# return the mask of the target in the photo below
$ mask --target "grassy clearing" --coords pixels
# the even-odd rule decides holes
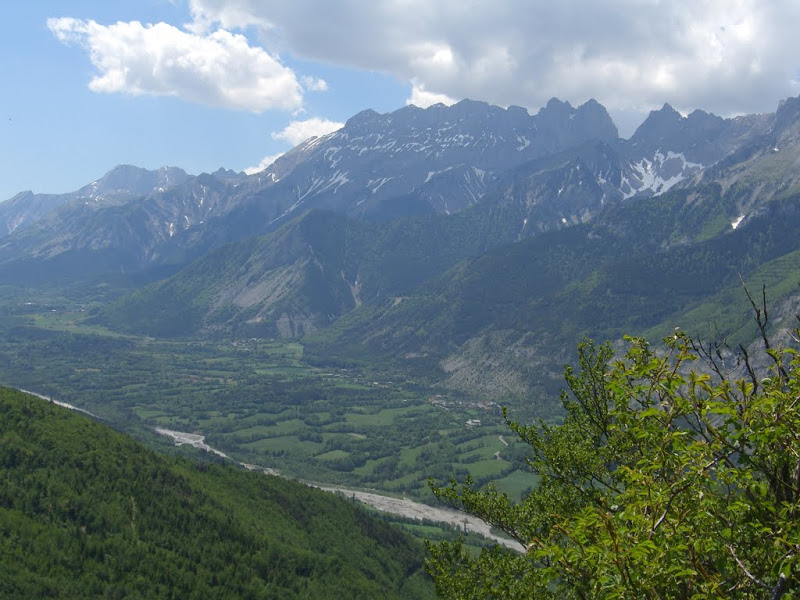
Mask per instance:
[[[421,453],[426,450],[430,451],[435,449],[435,443],[429,443],[427,444],[406,449],[400,454],[400,463],[406,466],[413,466],[419,458]]]
[[[529,490],[537,484],[538,478],[532,473],[520,470],[516,470],[502,478],[495,481],[498,489],[507,494],[513,499],[517,501],[521,500],[524,493]]]
[[[140,407],[136,407],[133,409],[137,416],[143,419],[155,419],[160,418],[165,416],[165,413],[163,411],[156,409],[149,409]]]
[[[396,418],[416,412],[416,413],[425,412],[425,407],[408,406],[408,407],[379,410],[375,413],[371,414],[348,414],[346,418],[348,423],[355,425],[369,427],[390,425]]]
[[[464,465],[474,478],[495,478],[502,475],[511,464],[503,460],[492,459]]]
[[[310,441],[303,441],[295,436],[286,436],[278,438],[266,438],[243,444],[243,447],[259,453],[263,453],[270,455],[289,452],[301,456],[307,456],[312,455],[322,448],[322,444],[318,444]]]
[[[341,450],[332,450],[330,451],[319,454],[314,457],[315,459],[324,461],[327,460],[335,460],[349,457],[351,453]]]

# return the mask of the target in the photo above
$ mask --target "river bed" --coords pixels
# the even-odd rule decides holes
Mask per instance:
[[[452,509],[434,507],[405,498],[398,498],[376,493],[311,482],[303,482],[312,487],[339,494],[348,498],[354,498],[380,511],[415,520],[426,520],[453,525],[468,531],[475,532],[517,551],[524,551],[523,547],[517,542],[497,535],[491,531],[490,525],[478,518]],[[155,428],[156,433],[171,437],[177,445],[187,444],[230,460],[234,460],[224,453],[205,444],[205,436],[160,428]],[[234,461],[250,470],[257,470],[267,474],[283,476],[278,470]]]

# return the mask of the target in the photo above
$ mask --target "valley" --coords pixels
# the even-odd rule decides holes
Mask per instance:
[[[375,489],[429,501],[428,476],[445,483],[453,474],[472,475],[480,480],[497,480],[516,496],[526,488],[520,453],[503,445],[497,437],[506,431],[498,406],[428,386],[414,380],[379,381],[355,368],[324,369],[303,362],[303,347],[296,342],[276,340],[168,341],[127,335],[119,336],[90,327],[83,329],[77,321],[79,311],[21,304],[14,319],[36,325],[7,325],[0,346],[0,377],[6,384],[34,391],[76,406],[163,449],[166,445],[153,431],[158,428],[204,435],[207,444],[237,461],[277,470],[294,478]],[[470,420],[480,421],[480,426],[466,426]]]
[[[406,497],[396,497],[359,490],[325,485],[313,482],[303,482],[310,486],[348,498],[359,501],[379,511],[398,516],[411,521],[429,522],[437,524],[445,523],[463,530],[464,533],[475,532],[486,538],[518,551],[523,550],[520,545],[509,538],[497,535],[492,530],[491,526],[480,519],[449,509],[439,508],[413,501]],[[188,445],[227,459],[231,458],[206,444],[204,436],[156,428],[157,433],[172,438],[177,446]],[[251,464],[237,463],[249,471],[254,471],[270,475],[281,475],[277,470]]]
[[[536,423],[549,432],[571,419],[562,394],[582,340],[592,338],[620,350],[626,336],[679,339],[684,331],[714,351],[721,368],[742,376],[769,363],[743,364],[736,354],[757,348],[765,334],[788,344],[800,308],[800,97],[782,101],[775,113],[723,119],[698,110],[685,117],[667,105],[651,114],[629,140],[621,139],[605,108],[593,100],[578,107],[553,99],[537,113],[468,101],[422,109],[412,106],[384,115],[365,110],[334,133],[304,141],[255,176],[223,170],[193,177],[178,169],[149,170],[123,165],[77,191],[61,195],[20,194],[0,209],[0,382],[79,409],[162,454],[198,461],[200,471],[230,462],[358,499],[378,509],[370,513],[425,539],[451,541],[463,530],[471,556],[496,543],[521,549],[482,521],[444,509],[441,490],[456,480],[495,495],[500,505],[535,498],[540,481],[527,460],[531,447],[509,431],[509,422]],[[769,322],[759,329],[748,292],[761,299]]]

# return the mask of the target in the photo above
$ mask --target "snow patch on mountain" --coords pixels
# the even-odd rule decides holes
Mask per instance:
[[[325,149],[323,154],[325,158],[330,164],[330,169],[335,169],[337,164],[341,159],[341,157],[335,157],[340,152],[341,148],[340,146],[332,146]]]
[[[296,210],[299,206],[303,204],[304,200],[302,198],[298,198],[293,204],[280,215],[268,222],[271,225],[279,221]]]
[[[478,203],[483,197],[486,191],[486,171],[473,166],[464,173],[464,182],[462,188],[467,196],[470,204]]]
[[[668,151],[665,155],[660,149],[654,153],[652,161],[644,157],[637,161],[630,163],[630,171],[629,176],[623,176],[620,188],[624,198],[629,198],[637,194],[650,191],[655,196],[661,195],[682,181],[704,168],[703,164],[688,161],[683,153]]]
[[[6,227],[9,234],[18,228],[25,220],[25,214],[20,214],[11,219],[6,222]]]
[[[324,192],[333,188],[332,193],[336,193],[339,188],[344,185],[350,181],[348,177],[346,172],[337,171],[332,177],[328,185],[321,189],[318,193]]]
[[[427,183],[434,177],[440,174],[445,173],[453,169],[453,167],[451,166],[444,169],[435,171],[429,171],[425,180],[423,183]]]
[[[380,188],[390,180],[394,179],[394,177],[383,177],[378,179],[370,179],[368,182],[367,187],[370,188],[372,194],[376,194]]]

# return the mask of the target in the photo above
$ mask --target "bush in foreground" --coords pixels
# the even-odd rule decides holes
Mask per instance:
[[[579,368],[565,370],[569,392],[562,395],[566,416],[561,426],[525,425],[509,421],[510,428],[531,446],[530,468],[542,479],[540,485],[518,504],[491,486],[478,491],[469,480],[434,490],[438,497],[499,527],[527,548],[523,554],[497,547],[473,557],[458,541],[430,544],[429,569],[441,598],[628,598],[789,598],[798,596],[800,537],[800,359],[795,349],[774,350],[763,335],[770,367],[767,376],[760,379],[745,354],[744,378],[728,379],[711,354],[678,332],[666,341],[667,352],[655,352],[644,340],[628,338],[629,350],[616,361],[609,346],[585,342],[579,347]],[[690,368],[700,355],[707,359],[705,371]],[[756,316],[764,335],[766,322],[759,311]]]

